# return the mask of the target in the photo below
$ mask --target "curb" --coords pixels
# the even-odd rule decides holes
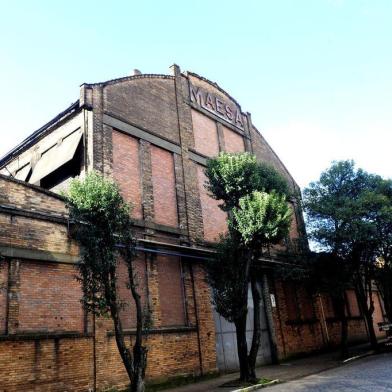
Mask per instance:
[[[343,364],[346,364],[356,360],[359,359],[360,359],[373,355],[377,353],[375,350],[372,350],[365,353],[349,358],[340,362]]]
[[[267,387],[271,385],[277,384],[281,382],[281,380],[277,379],[275,379],[263,384],[261,384],[253,385],[248,387],[237,389],[230,392],[249,392],[261,389],[262,388]]]

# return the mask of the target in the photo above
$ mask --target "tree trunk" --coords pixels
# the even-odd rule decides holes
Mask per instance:
[[[261,338],[261,315],[260,311],[261,301],[262,295],[260,285],[258,284],[255,276],[252,276],[251,281],[251,285],[253,301],[254,309],[254,328],[251,347],[248,357],[250,381],[255,382],[257,381],[255,368],[256,364],[257,354],[259,350]]]
[[[140,295],[137,291],[133,273],[132,256],[128,253],[128,261],[127,259],[129,282],[132,295],[135,302],[137,322],[136,327],[136,337],[133,352],[133,371],[131,383],[131,392],[145,392],[145,385],[144,381],[147,362],[147,348],[143,346],[143,313]]]
[[[364,283],[360,278],[356,280],[356,288],[357,296],[361,310],[362,310],[366,324],[369,336],[369,341],[372,348],[376,350],[378,348],[378,344],[377,339],[374,328],[373,319],[374,306],[372,296],[371,285],[371,281],[368,290],[364,287]]]
[[[129,378],[131,381],[133,373],[133,359],[131,354],[125,343],[124,338],[121,322],[119,315],[119,311],[117,303],[116,287],[115,280],[115,272],[113,269],[109,274],[109,280],[105,282],[105,293],[106,299],[109,304],[110,311],[111,317],[113,321],[114,326],[115,338],[119,353],[121,357]]]
[[[246,327],[247,313],[246,313],[234,321],[235,326],[236,328],[237,348],[239,360],[240,370],[240,381],[246,382],[250,380],[250,376],[248,358],[246,335]]]
[[[345,360],[348,356],[348,323],[347,318],[345,312],[345,305],[346,303],[344,293],[342,293],[342,294],[339,298],[335,298],[337,299],[336,307],[337,307],[338,318],[340,319],[341,323],[341,345],[340,343],[341,351],[341,358]]]

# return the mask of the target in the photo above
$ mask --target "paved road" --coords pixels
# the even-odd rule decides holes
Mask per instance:
[[[369,357],[355,361],[344,366],[330,370],[298,380],[272,386],[265,390],[271,392],[307,392],[311,391],[320,392],[332,391],[345,392],[364,391],[377,392],[392,391],[392,353],[388,353]]]

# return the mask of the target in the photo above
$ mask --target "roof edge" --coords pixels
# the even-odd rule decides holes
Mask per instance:
[[[0,169],[2,168],[15,157],[35,143],[39,137],[49,130],[55,125],[64,119],[81,110],[79,103],[79,99],[73,103],[67,108],[54,117],[54,118],[34,132],[2,157],[0,159]]]
[[[80,86],[101,86],[105,87],[105,86],[123,82],[126,81],[141,79],[153,78],[158,79],[174,79],[174,76],[165,74],[142,74],[138,75],[133,75],[117,78],[102,82],[92,83],[84,83]]]

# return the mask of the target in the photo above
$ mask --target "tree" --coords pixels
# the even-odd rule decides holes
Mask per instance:
[[[378,239],[376,235],[375,215],[378,207],[375,201],[379,192],[381,177],[366,172],[360,169],[356,170],[353,161],[334,162],[330,168],[321,174],[319,181],[310,184],[308,188],[304,190],[304,203],[310,236],[323,251],[329,252],[334,260],[341,260],[342,269],[349,268],[352,283],[356,290],[359,303],[365,318],[371,344],[376,349],[377,341],[374,329],[372,316],[374,309],[372,297],[372,284]]]
[[[278,242],[287,235],[291,217],[291,213],[285,197],[289,192],[286,181],[272,168],[264,164],[258,163],[255,157],[248,153],[237,154],[221,153],[217,158],[209,160],[207,164],[206,174],[209,181],[206,187],[214,198],[222,201],[221,208],[228,213],[229,234],[223,238],[217,248],[217,255],[208,265],[208,272],[209,280],[213,290],[213,300],[218,312],[229,321],[235,324],[237,340],[237,348],[240,366],[240,381],[255,381],[256,377],[255,371],[256,359],[261,339],[260,314],[261,292],[255,275],[255,263],[265,248],[274,243]],[[254,305],[254,331],[249,353],[246,338],[247,298],[249,282],[251,286]]]
[[[377,197],[374,197],[372,201],[374,205],[372,218],[374,221],[376,226],[375,235],[377,242],[377,260],[375,264],[375,277],[379,291],[382,297],[384,304],[385,312],[389,321],[392,322],[392,180],[381,180],[379,185]]]
[[[130,216],[130,207],[123,199],[116,184],[102,177],[96,171],[88,174],[84,180],[75,179],[70,184],[67,196],[70,218],[75,223],[74,238],[79,242],[81,250],[81,260],[78,265],[83,292],[82,301],[87,310],[98,316],[109,314],[113,321],[116,343],[130,381],[130,391],[135,392],[144,392],[144,379],[147,357],[147,349],[143,344],[143,315],[140,296],[137,290],[133,268],[134,250],[134,242],[132,236],[132,224]],[[118,296],[116,271],[120,256],[125,261],[128,273],[129,287],[136,306],[136,337],[134,346],[132,351],[126,346],[120,316],[120,309],[122,304]]]

